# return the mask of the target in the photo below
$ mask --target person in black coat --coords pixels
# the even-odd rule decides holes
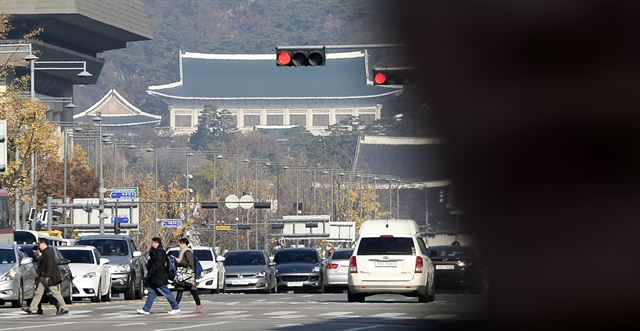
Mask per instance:
[[[148,272],[144,282],[144,285],[148,292],[148,296],[143,308],[137,309],[137,312],[145,315],[150,314],[151,308],[157,296],[164,296],[170,304],[172,309],[167,313],[172,314],[176,314],[181,312],[178,303],[167,286],[168,284],[168,275],[167,268],[168,258],[162,246],[161,238],[156,237],[152,239],[151,248],[149,252],[149,259],[147,263],[147,268]]]
[[[30,307],[24,308],[22,309],[29,314],[35,314],[46,289],[50,291],[52,295],[58,303],[57,315],[67,314],[69,312],[57,287],[62,281],[62,277],[59,270],[58,265],[55,259],[54,252],[49,247],[49,240],[45,238],[39,238],[39,247],[42,253],[37,262],[38,269],[37,276],[39,280]]]
[[[39,245],[34,245],[32,250],[35,257],[35,262],[37,263],[38,260],[42,253],[40,249]],[[60,308],[57,302],[54,298],[50,297],[52,298],[49,299],[51,304],[52,304],[56,307],[56,311],[60,310]],[[35,312],[41,316],[44,312],[42,308],[42,299],[38,305],[37,312]],[[40,283],[38,275],[37,277],[36,275],[35,284],[36,284]],[[36,263],[36,268],[37,268],[37,264]]]

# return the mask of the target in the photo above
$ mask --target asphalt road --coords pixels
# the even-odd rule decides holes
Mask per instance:
[[[200,295],[206,312],[197,315],[191,294],[185,293],[181,306],[182,314],[168,315],[169,306],[164,298],[157,299],[150,316],[137,314],[135,310],[143,305],[143,300],[127,301],[115,298],[109,303],[76,302],[69,306],[71,314],[57,317],[52,306],[45,304],[45,315],[28,315],[8,305],[0,308],[0,330],[36,330],[40,328],[48,330],[105,330],[124,327],[138,331],[201,330],[323,330],[355,331],[360,330],[443,330],[470,326],[485,319],[486,304],[483,296],[462,294],[439,294],[433,303],[418,303],[416,299],[393,295],[380,295],[368,297],[364,303],[350,303],[346,301],[346,294],[248,294]]]

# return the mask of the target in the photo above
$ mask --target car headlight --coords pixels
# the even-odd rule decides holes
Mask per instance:
[[[320,266],[315,266],[312,270],[312,272],[320,272]]]
[[[126,273],[130,272],[130,265],[128,264],[121,264],[119,265],[111,265],[110,268],[111,272],[114,273]]]
[[[85,274],[84,273],[83,278],[92,278],[96,277],[96,272],[90,272]]]
[[[255,277],[260,278],[264,278],[266,276],[266,272],[264,271],[262,271],[257,273],[256,272]]]
[[[10,281],[14,279],[16,275],[16,271],[13,269],[11,269],[3,275],[1,276],[0,277],[0,282],[6,282]]]
[[[203,269],[202,271],[202,275],[208,274],[213,272],[214,268],[213,267],[211,268]]]

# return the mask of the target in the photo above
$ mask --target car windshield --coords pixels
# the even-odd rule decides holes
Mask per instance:
[[[15,255],[13,249],[0,249],[0,264],[13,264],[16,262]]]
[[[429,257],[433,257],[435,258],[439,257],[448,258],[473,258],[476,256],[472,248],[466,247],[449,247],[445,248],[429,248]]]
[[[341,251],[336,251],[332,254],[331,259],[332,260],[349,260],[353,252],[353,250],[339,250]]]
[[[223,264],[226,266],[251,265],[264,265],[265,261],[264,257],[262,253],[243,253],[239,252],[235,253],[234,252],[230,252],[225,255],[225,259]]]
[[[110,239],[88,239],[82,240],[81,238],[75,245],[81,245],[94,246],[98,251],[101,255],[108,256],[128,256],[128,250],[126,242],[124,240]]]
[[[318,263],[318,256],[315,251],[305,250],[291,250],[289,251],[280,251],[276,254],[274,258],[274,262],[281,264],[282,263]]]
[[[88,250],[68,250],[59,250],[66,260],[67,259],[72,263],[95,264],[94,258],[92,252]]]
[[[373,238],[362,238],[359,245],[357,255],[415,255],[415,250],[412,238],[384,237],[375,237]]]

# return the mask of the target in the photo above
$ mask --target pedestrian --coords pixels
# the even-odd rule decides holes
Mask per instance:
[[[167,286],[168,284],[168,274],[167,270],[168,266],[168,259],[166,253],[163,248],[161,238],[157,237],[153,237],[151,244],[151,247],[149,253],[149,259],[147,263],[147,268],[148,272],[144,284],[145,287],[148,292],[147,300],[142,308],[137,309],[138,313],[147,315],[150,314],[151,308],[157,296],[164,296],[170,304],[172,309],[167,314],[177,314],[181,312],[178,303]]]
[[[180,303],[184,291],[189,291],[193,297],[196,304],[196,313],[203,313],[204,310],[197,292],[197,288],[195,272],[196,269],[195,264],[195,257],[193,251],[189,246],[189,242],[187,238],[180,238],[179,243],[180,251],[177,259],[178,265],[178,273],[186,269],[188,275],[194,275],[185,282],[175,282],[174,284],[177,291],[176,298],[177,302]]]
[[[36,289],[30,307],[26,307],[21,310],[25,311],[28,314],[36,314],[38,307],[45,292],[48,289],[57,302],[57,308],[56,315],[63,315],[69,312],[57,287],[62,281],[62,277],[55,259],[54,252],[49,247],[49,240],[46,238],[39,238],[39,248],[41,252],[37,265],[37,276],[38,280]]]
[[[40,250],[39,245],[34,245],[32,250],[35,257],[36,264],[38,260],[41,255],[42,254]],[[36,313],[37,314],[42,315],[43,313],[42,304],[42,300],[38,303],[38,307]],[[59,310],[59,306],[56,300],[52,297],[49,298],[51,304],[52,304],[56,307],[56,311]],[[39,284],[39,277],[37,276],[36,275],[35,284]],[[37,269],[37,263],[36,265],[36,271]]]

